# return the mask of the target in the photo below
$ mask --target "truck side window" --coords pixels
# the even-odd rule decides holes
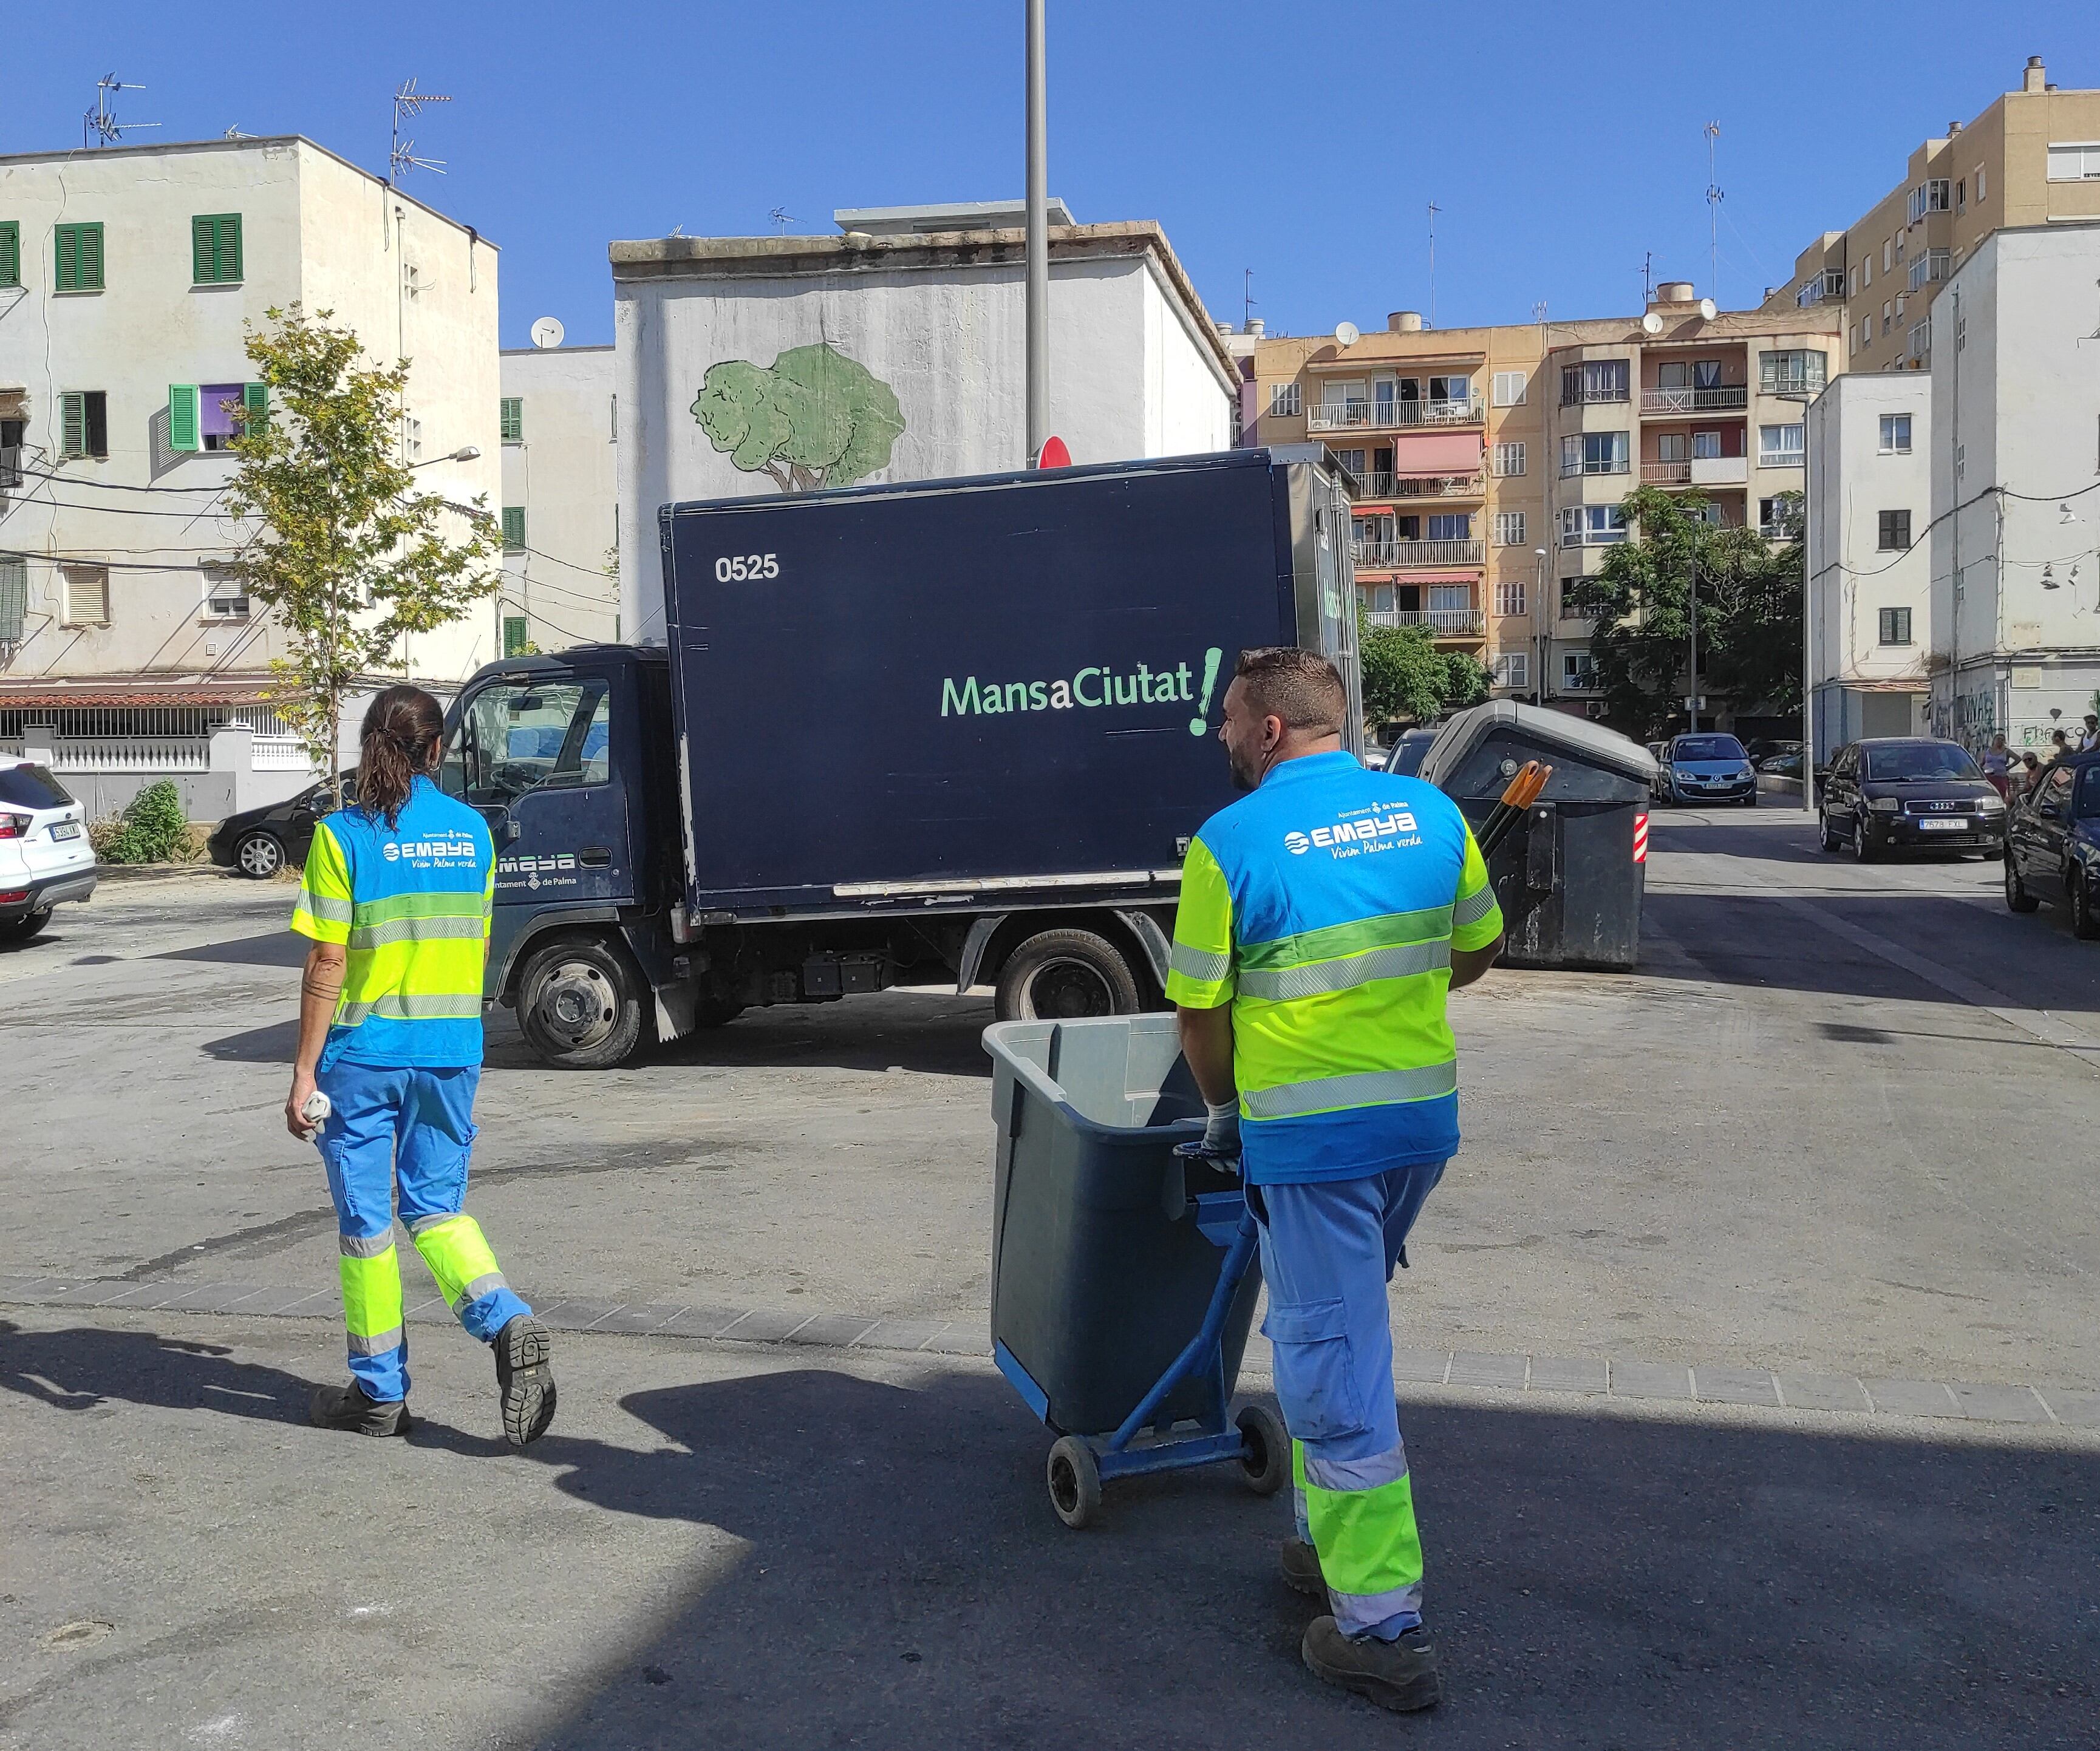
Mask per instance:
[[[2100,765],[2085,766],[2079,778],[2076,814],[2081,819],[2100,818]]]
[[[535,789],[602,783],[608,778],[609,710],[607,684],[600,678],[537,681],[507,681],[485,687],[468,702],[440,772],[441,788],[472,805],[505,805]]]

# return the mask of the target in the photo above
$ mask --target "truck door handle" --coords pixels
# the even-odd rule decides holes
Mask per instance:
[[[585,846],[579,853],[580,862],[585,866],[609,866],[611,860],[610,849],[603,846]]]

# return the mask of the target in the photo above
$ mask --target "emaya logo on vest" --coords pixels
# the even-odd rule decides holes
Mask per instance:
[[[385,842],[382,854],[390,863],[404,858],[419,866],[474,862],[476,846],[470,837]]]
[[[1198,712],[1188,721],[1191,734],[1203,734],[1223,654],[1218,646],[1205,651],[1200,690],[1193,686],[1193,672],[1188,662],[1157,669],[1145,663],[1120,673],[1108,666],[1083,667],[1069,679],[980,682],[975,675],[967,676],[960,685],[950,676],[942,681],[941,716],[945,717],[1186,703],[1197,704]]]
[[[1301,856],[1315,848],[1329,849],[1336,857],[1353,856],[1365,849],[1374,852],[1422,844],[1414,815],[1403,810],[1384,817],[1371,816],[1313,829],[1309,835],[1298,831],[1287,831],[1284,836],[1285,848],[1293,856]]]

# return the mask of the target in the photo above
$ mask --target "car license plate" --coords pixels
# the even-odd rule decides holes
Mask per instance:
[[[1935,819],[1921,820],[1917,824],[1923,831],[1967,831],[1969,823],[1964,819]]]
[[[55,840],[70,840],[78,838],[81,831],[80,823],[72,821],[62,821],[54,824],[51,829],[51,837]]]

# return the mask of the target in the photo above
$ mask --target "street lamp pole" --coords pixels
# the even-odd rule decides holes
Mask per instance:
[[[1026,0],[1025,324],[1026,328],[1026,411],[1029,465],[1034,465],[1048,435],[1047,117],[1044,0]]]
[[[1804,811],[1815,811],[1815,748],[1813,584],[1815,578],[1812,483],[1817,458],[1816,448],[1810,443],[1811,413],[1815,398],[1805,393],[1782,392],[1776,397],[1803,407],[1803,481],[1801,509],[1801,533],[1802,580],[1802,797]]]
[[[1696,550],[1695,546],[1689,562],[1689,677],[1686,699],[1688,731],[1696,734],[1698,730],[1698,685],[1696,664],[1696,585],[1697,569]]]

